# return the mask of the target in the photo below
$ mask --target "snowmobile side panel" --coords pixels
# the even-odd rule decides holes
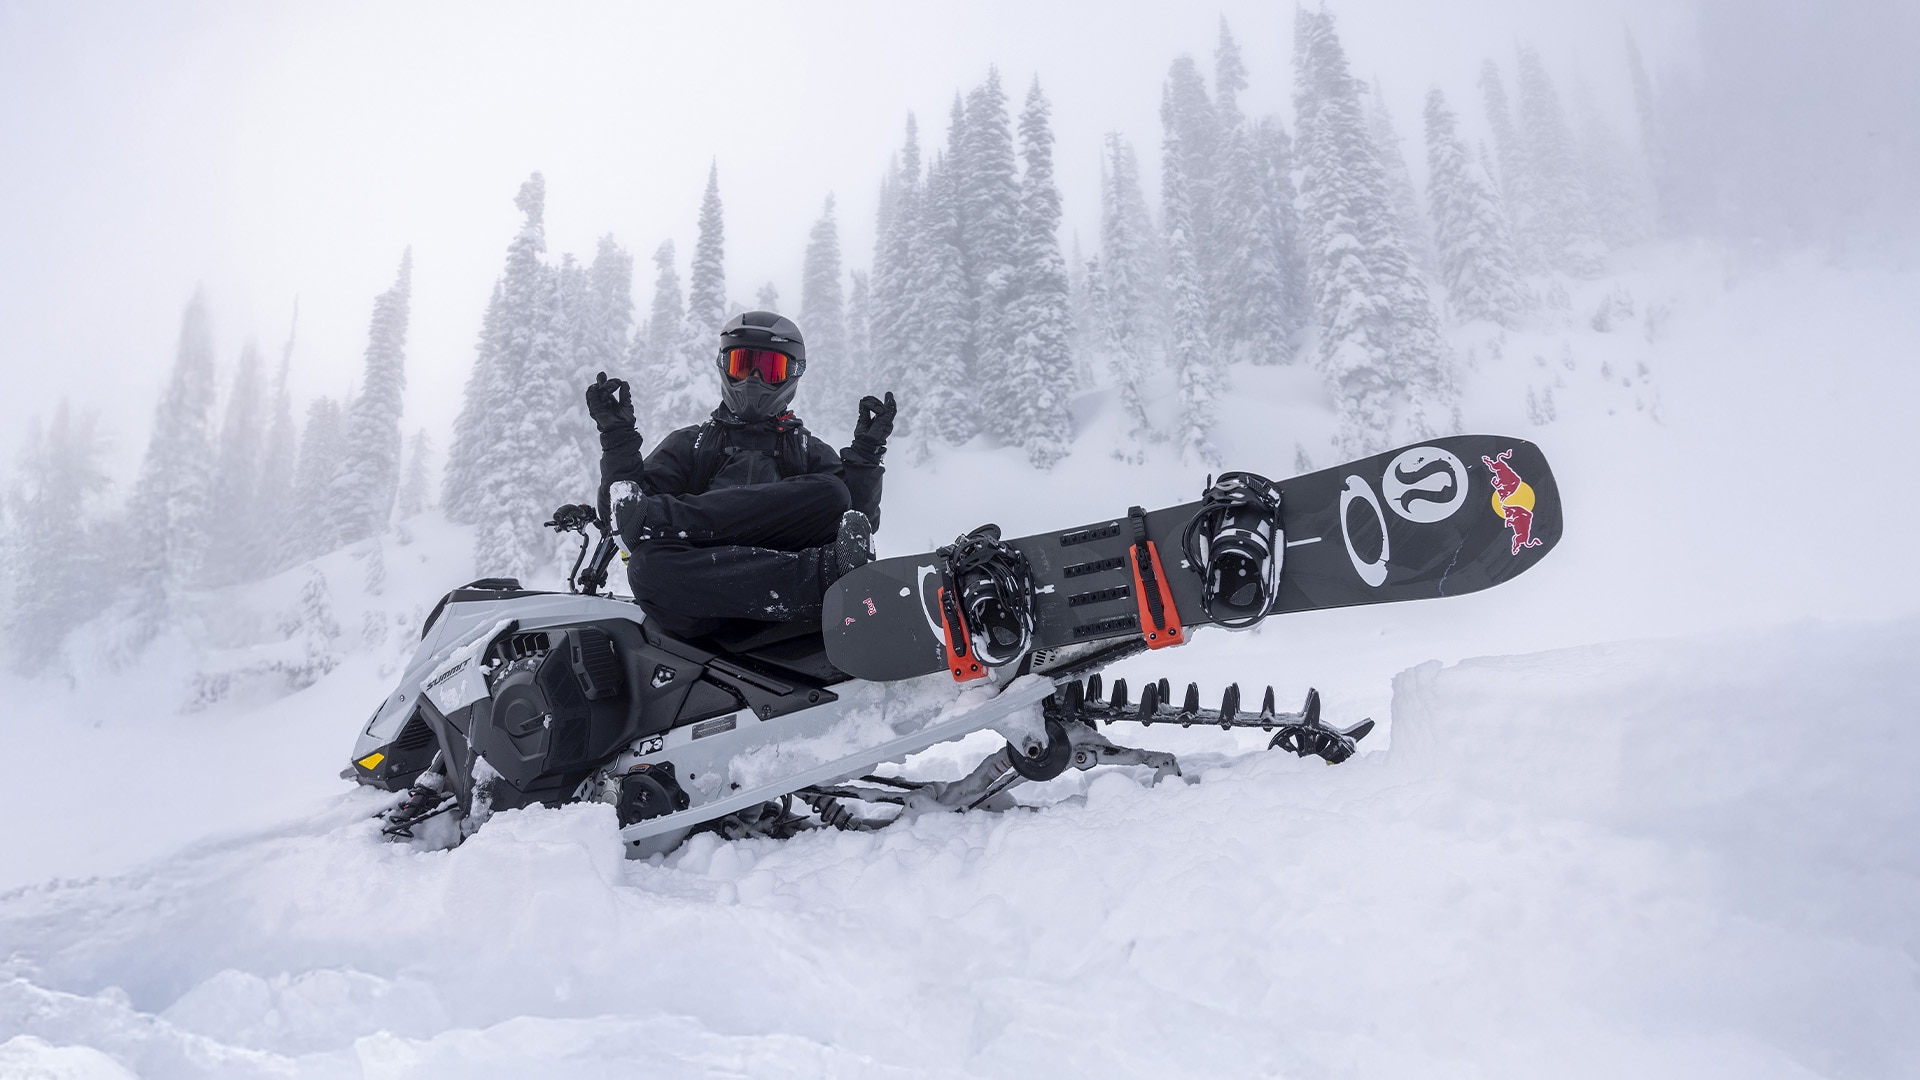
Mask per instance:
[[[1280,482],[1284,549],[1277,596],[1267,615],[1446,596],[1486,589],[1527,571],[1550,551],[1563,533],[1558,487],[1540,449],[1526,440],[1494,435],[1461,435],[1439,438]],[[942,560],[928,553],[878,560],[843,577],[825,596],[822,627],[830,662],[856,678],[898,681],[949,668],[938,597]],[[1033,575],[1034,649],[1041,650],[1143,634],[1140,612],[1148,598],[1134,596],[1131,516],[1124,513],[1105,521],[1009,541],[1027,557]],[[1186,560],[1181,535],[1201,504],[1196,502],[1146,512],[1146,536],[1164,564],[1162,602],[1170,599],[1178,624],[1189,629],[1214,623],[1202,605],[1202,572]]]

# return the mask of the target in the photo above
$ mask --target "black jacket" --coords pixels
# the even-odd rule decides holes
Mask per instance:
[[[743,422],[722,404],[705,423],[679,429],[662,438],[651,454],[642,456],[643,439],[634,429],[602,433],[600,509],[606,515],[608,485],[621,481],[638,481],[647,494],[696,495],[717,489],[775,482],[793,476],[828,472],[841,478],[849,492],[851,508],[862,512],[878,529],[884,465],[877,459],[854,445],[837,452],[809,432],[792,413],[768,421]]]

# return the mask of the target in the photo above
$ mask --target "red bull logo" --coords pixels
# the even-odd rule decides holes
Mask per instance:
[[[1493,457],[1482,455],[1482,461],[1491,471],[1494,488],[1492,508],[1513,532],[1511,553],[1515,555],[1524,548],[1539,546],[1544,542],[1532,536],[1533,511],[1536,504],[1536,495],[1508,462],[1513,450],[1509,449]]]

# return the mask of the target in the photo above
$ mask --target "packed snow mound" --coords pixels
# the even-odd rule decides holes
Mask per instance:
[[[458,849],[431,852],[381,841],[368,817],[382,797],[360,790],[281,830],[206,844],[123,877],[24,888],[0,898],[0,1063],[26,1075],[85,1076],[688,1076],[1909,1076],[1920,1073],[1914,910],[1920,909],[1920,808],[1907,794],[1920,767],[1911,671],[1920,622],[1586,647],[1407,669],[1393,686],[1391,747],[1335,768],[1252,750],[1188,756],[1201,783],[1144,788],[1127,770],[1066,777],[1030,792],[1043,812],[928,814],[874,834],[811,833],[787,842],[694,840],[663,859],[627,862],[606,806],[503,812]]]

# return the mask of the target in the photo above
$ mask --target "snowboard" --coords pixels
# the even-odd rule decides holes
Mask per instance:
[[[1459,435],[1438,438],[1281,481],[1284,554],[1277,596],[1267,615],[1448,596],[1486,589],[1521,574],[1550,552],[1563,532],[1559,493],[1543,453],[1528,440],[1492,435]],[[1201,604],[1201,570],[1186,563],[1181,535],[1200,501],[1151,510],[1134,507],[1111,519],[1010,540],[1030,562],[1034,589],[1034,650],[1139,636],[1154,648],[1184,643],[1193,630],[1210,622]],[[962,681],[987,674],[983,667],[950,645],[942,603],[943,560],[931,552],[874,561],[842,577],[825,595],[822,626],[828,658],[840,671],[868,681],[901,680],[946,670]]]

